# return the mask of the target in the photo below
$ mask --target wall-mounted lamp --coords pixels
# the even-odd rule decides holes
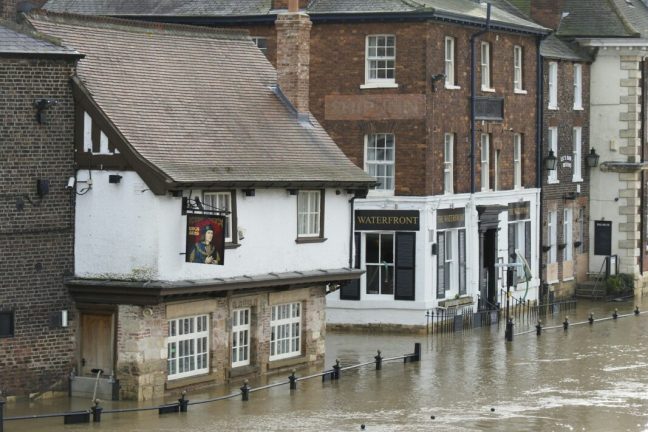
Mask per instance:
[[[576,192],[566,192],[563,196],[564,200],[576,200],[579,194]]]
[[[441,73],[440,74],[436,74],[431,76],[431,81],[432,91],[436,91],[436,86],[437,82],[445,79],[446,77],[446,75]]]
[[[38,179],[37,182],[37,194],[41,197],[48,194],[49,192],[49,180],[42,179]]]
[[[58,104],[58,101],[53,99],[38,99],[34,101],[34,106],[36,107],[37,111],[36,115],[36,119],[39,124],[43,124],[47,122],[46,121],[44,110],[50,107]]]
[[[287,189],[288,194],[291,195],[297,195],[298,191],[297,189]]]
[[[586,162],[588,167],[592,168],[597,166],[599,161],[600,156],[597,154],[594,148],[592,148],[590,152],[586,157]]]
[[[121,182],[122,176],[117,174],[113,174],[109,175],[109,183],[113,184],[117,184]]]
[[[550,150],[548,155],[544,160],[545,166],[548,171],[552,171],[556,169],[557,165],[557,158],[554,153],[553,150]]]
[[[248,197],[255,196],[255,189],[249,188],[251,189],[243,189],[244,195]]]
[[[438,253],[438,245],[437,243],[433,243],[431,246],[431,254],[433,255],[437,255]]]

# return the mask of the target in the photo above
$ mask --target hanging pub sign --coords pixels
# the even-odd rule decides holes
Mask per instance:
[[[225,216],[189,214],[187,216],[186,248],[186,262],[207,264],[224,265],[224,234]]]
[[[362,231],[372,231],[376,230],[395,231],[419,231],[419,210],[355,210],[355,230]]]
[[[508,206],[508,221],[510,222],[515,221],[526,220],[530,219],[530,202],[526,201],[521,203],[510,203]]]
[[[442,209],[437,211],[437,230],[449,229],[456,228],[461,228],[465,226],[465,208],[458,208],[456,209]]]

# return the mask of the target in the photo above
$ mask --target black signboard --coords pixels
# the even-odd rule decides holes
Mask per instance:
[[[420,218],[418,210],[355,210],[355,230],[362,231],[418,231]]]
[[[518,203],[510,203],[508,206],[508,222],[515,221],[526,220],[530,219],[530,202],[526,202]]]
[[[456,209],[443,209],[437,211],[437,230],[456,228],[460,228],[465,226],[465,208],[458,208]]]
[[[612,221],[595,221],[594,240],[594,255],[611,255],[612,249]]]

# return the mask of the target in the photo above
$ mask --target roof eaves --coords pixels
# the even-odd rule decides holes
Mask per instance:
[[[615,2],[611,0],[607,0],[607,1],[611,8],[619,19],[628,32],[631,37],[640,37],[641,35],[639,31],[630,23],[622,12],[618,7]]]

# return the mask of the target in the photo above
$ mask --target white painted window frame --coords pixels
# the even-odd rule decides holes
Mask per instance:
[[[547,264],[553,264],[557,262],[557,225],[558,211],[548,211],[548,222],[547,232],[549,244],[548,245],[550,248],[547,259]]]
[[[395,232],[391,231],[385,231],[383,232],[368,232],[363,236],[364,244],[364,263],[365,275],[368,274],[367,269],[369,267],[379,267],[380,271],[379,288],[377,293],[372,292],[368,293],[368,277],[365,276],[365,294],[369,296],[389,296],[393,298],[395,286],[394,287],[395,277],[395,261],[396,257],[395,242]],[[367,235],[377,235],[379,239],[378,244],[378,256],[381,260],[383,256],[383,236],[390,236],[392,248],[391,252],[392,260],[391,262],[384,261],[376,262],[367,261],[367,257],[369,254],[367,252]],[[382,277],[383,273],[391,274],[391,279],[392,283],[391,292],[383,292],[383,280],[386,282],[390,279],[386,275],[384,279]]]
[[[396,58],[396,36],[392,34],[375,34],[366,36],[365,51],[365,83],[360,86],[360,88],[398,88],[395,80]],[[374,70],[392,71],[392,78],[380,78],[371,76]],[[393,55],[383,54],[385,55],[378,55],[378,43],[384,40],[383,46],[386,52],[391,47]],[[376,65],[381,62],[392,62],[392,67],[385,67],[380,68]],[[376,40],[376,54],[372,53],[372,41]],[[392,42],[391,46],[389,43],[390,39]]]
[[[250,365],[250,358],[251,310],[250,308],[234,309],[232,315],[232,349],[231,353],[232,367],[238,367]]]
[[[558,127],[548,127],[548,144],[549,150],[553,151],[555,157],[558,158],[558,162],[559,162],[558,147]],[[548,184],[555,184],[559,183],[558,175],[559,167],[559,163],[556,163],[556,169],[552,170],[548,170],[548,174],[547,181]]]
[[[270,325],[271,329],[270,350],[269,360],[272,361],[295,357],[301,355],[301,333],[302,329],[301,320],[302,314],[301,312],[302,306],[299,301],[294,303],[279,304],[271,306],[271,318]]]
[[[231,243],[233,241],[232,228],[233,215],[234,211],[232,207],[232,193],[229,191],[207,191],[203,193],[203,203],[207,205],[209,210],[225,210],[230,212],[224,216],[226,220],[225,227],[225,242]]]
[[[573,261],[573,209],[570,207],[565,207],[563,214],[563,242],[565,246],[563,250],[563,261]]]
[[[364,159],[365,171],[376,179],[380,184],[373,187],[372,192],[382,194],[393,195],[395,187],[395,162],[396,146],[394,134],[388,133],[376,133],[365,135],[365,144]],[[383,158],[381,159],[377,157],[382,150]],[[378,147],[379,142],[384,143],[384,146]],[[374,157],[370,158],[372,152]]]
[[[489,191],[490,189],[490,135],[486,133],[482,133],[480,138],[481,146],[481,191]]]
[[[318,190],[299,190],[297,196],[297,234],[298,238],[320,237],[321,233],[321,228],[320,224],[321,218],[321,205],[322,191]]]
[[[524,90],[523,83],[523,50],[521,46],[515,45],[513,50],[514,64],[514,72],[513,76],[514,88],[514,92],[520,94],[524,94],[528,93]]]
[[[573,145],[573,171],[572,182],[583,182],[582,173],[582,127],[573,127],[572,135]]]
[[[548,109],[553,110],[558,110],[558,62],[549,62],[548,81]]]
[[[573,110],[583,110],[582,99],[582,64],[574,64],[574,70],[573,68],[574,78],[573,76],[574,82],[574,101]]]
[[[444,138],[444,194],[450,194],[454,193],[454,133],[445,133]]]
[[[491,75],[491,44],[488,42],[481,42],[481,90],[485,92],[494,92],[494,89],[492,88]]]
[[[168,381],[209,373],[210,352],[209,315],[198,315],[173,319],[168,321],[168,335],[166,343],[167,347],[167,365]]]
[[[446,36],[444,40],[445,62],[445,89],[460,89],[456,82],[456,54],[456,37]]]
[[[514,189],[522,189],[522,159],[523,155],[522,150],[522,134],[518,133],[514,133],[513,138],[514,153],[513,160],[514,182]]]

